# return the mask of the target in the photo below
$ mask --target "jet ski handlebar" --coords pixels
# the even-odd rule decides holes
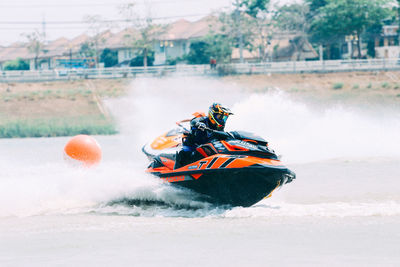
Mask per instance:
[[[212,132],[220,137],[225,139],[230,138],[235,138],[232,134],[228,132],[215,130],[205,126],[206,127],[202,127],[203,130],[206,130]],[[190,133],[190,129],[189,131],[184,125],[183,127],[182,123],[188,122],[191,120],[183,120],[175,123],[183,129],[185,134]]]
[[[228,132],[215,130],[208,127],[205,127],[204,129],[209,131],[219,136],[219,137],[227,139],[228,138],[234,138],[234,136],[230,133]]]

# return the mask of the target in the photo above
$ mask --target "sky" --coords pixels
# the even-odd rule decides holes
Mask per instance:
[[[198,19],[212,12],[230,8],[232,0],[121,0],[38,0],[34,1],[28,0],[0,0],[0,45],[9,45],[15,42],[26,41],[24,35],[36,31],[42,32],[45,28],[47,42],[61,37],[72,38],[88,31],[88,24],[84,22],[84,17],[98,15],[105,20],[119,20],[124,19],[120,12],[123,5],[129,3],[136,2],[136,13],[144,16],[145,14],[157,19],[153,20],[158,23],[163,23],[184,18],[192,21]],[[123,23],[114,23],[114,29],[115,31],[124,26]],[[45,27],[43,27],[43,21],[45,21]],[[289,2],[292,0],[287,0],[283,2]]]

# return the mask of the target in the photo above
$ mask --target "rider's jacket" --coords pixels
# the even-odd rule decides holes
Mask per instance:
[[[203,123],[209,128],[215,130],[214,127],[206,115],[205,117],[198,117],[191,120],[190,125],[190,133],[187,134],[183,139],[183,144],[184,146],[188,146],[194,148],[202,144],[203,144],[207,143],[216,138],[215,134],[208,130],[201,130],[197,128],[198,123]]]

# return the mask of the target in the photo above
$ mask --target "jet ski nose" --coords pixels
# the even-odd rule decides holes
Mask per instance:
[[[284,184],[286,184],[292,182],[295,178],[296,180],[296,174],[294,172],[290,171],[288,172],[290,173],[286,173],[283,175],[284,181],[283,185]]]

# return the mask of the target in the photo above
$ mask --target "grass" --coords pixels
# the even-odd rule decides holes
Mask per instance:
[[[76,88],[78,89],[59,90],[61,89],[55,90],[34,91],[32,92],[29,91],[17,93],[0,93],[0,100],[6,102],[14,100],[19,101],[28,100],[32,101],[37,100],[69,98],[67,99],[75,100],[80,94],[86,98],[92,96],[93,92],[89,90],[82,88]],[[110,96],[117,96],[121,94],[115,88],[114,91],[107,92],[103,95]]]
[[[342,82],[338,82],[333,84],[333,89],[338,90],[338,89],[342,89],[344,85]]]
[[[10,121],[0,124],[0,138],[14,138],[39,137],[73,136],[78,134],[101,135],[111,135],[117,133],[114,122],[106,119],[104,116],[99,116],[95,117],[91,116],[91,117],[68,118],[60,119],[51,119],[47,120],[43,119],[19,120],[15,121]]]
[[[388,82],[383,82],[381,86],[383,87],[381,88],[390,88],[390,83]]]

